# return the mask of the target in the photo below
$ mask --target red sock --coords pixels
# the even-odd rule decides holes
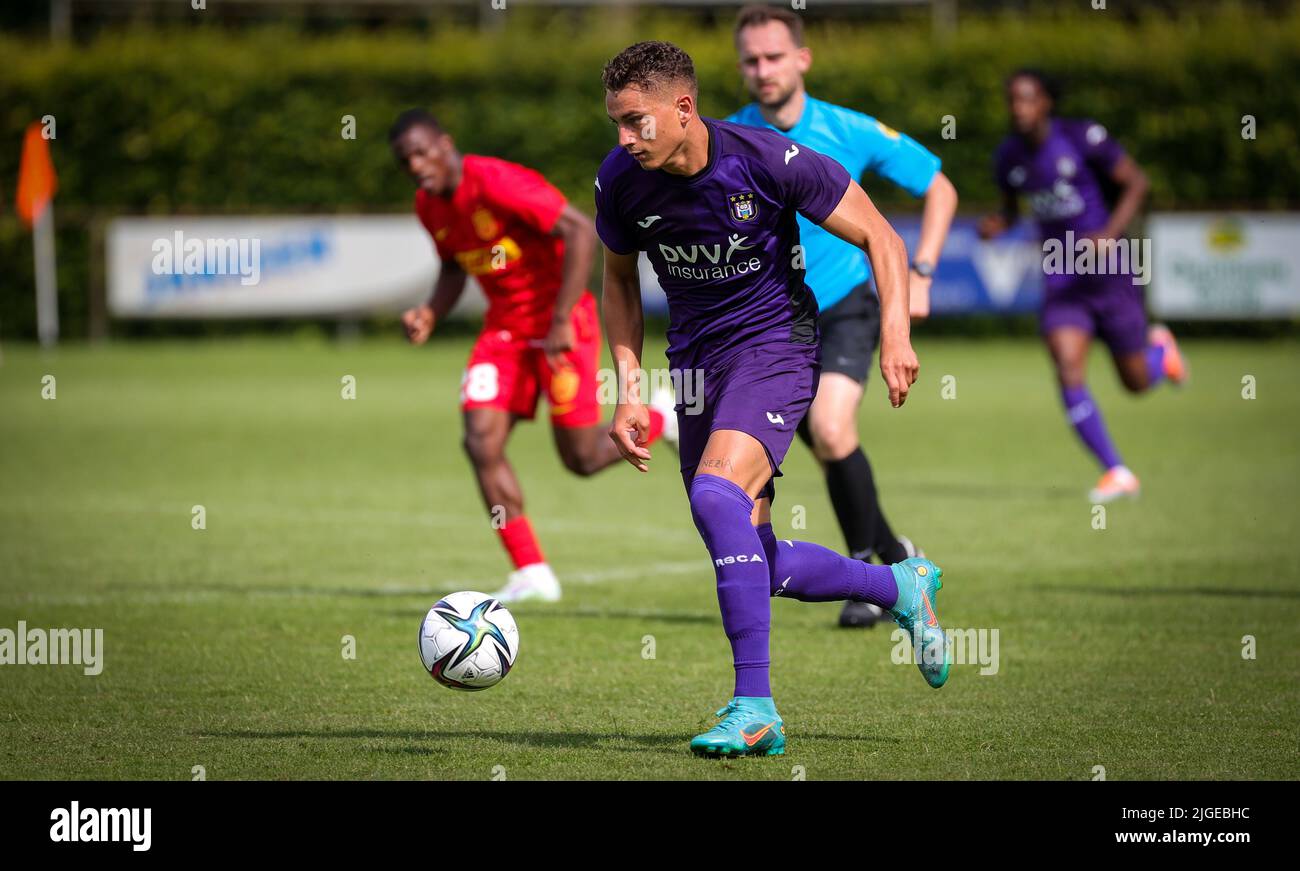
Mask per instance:
[[[664,415],[657,409],[649,408],[650,426],[646,445],[647,447],[657,440],[662,433],[664,428]]]
[[[516,569],[545,561],[537,539],[527,518],[521,515],[507,522],[498,532],[503,546],[507,551]]]

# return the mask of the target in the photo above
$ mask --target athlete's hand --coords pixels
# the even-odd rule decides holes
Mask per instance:
[[[435,317],[431,305],[426,304],[406,310],[402,316],[402,322],[406,332],[408,340],[415,345],[422,345],[428,340],[433,331],[435,324]]]
[[[567,364],[564,354],[573,348],[576,342],[575,334],[571,320],[566,319],[553,321],[552,325],[544,341],[543,348],[552,369],[557,370]]]
[[[1005,216],[998,214],[990,214],[982,217],[977,224],[977,235],[984,240],[988,240],[1000,235],[1008,230],[1009,226]]]
[[[652,458],[649,450],[644,446],[648,438],[650,423],[649,410],[639,402],[624,402],[617,406],[609,433],[624,459],[643,472],[649,471],[646,462]]]
[[[919,363],[907,336],[893,337],[882,335],[880,359],[880,369],[889,391],[889,398],[892,406],[896,408],[901,407],[906,400],[910,387],[915,381],[919,372]]]
[[[1107,258],[1111,256],[1111,251],[1118,243],[1119,234],[1111,231],[1108,227],[1083,235],[1084,239],[1090,240],[1095,246],[1096,255],[1099,263],[1102,258]]]
[[[909,271],[909,298],[910,316],[912,320],[922,320],[928,317],[930,313],[930,291],[933,277],[919,275],[916,271]]]

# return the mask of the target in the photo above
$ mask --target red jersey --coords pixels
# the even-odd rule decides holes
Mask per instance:
[[[484,331],[507,331],[521,338],[542,338],[549,332],[553,309],[562,281],[563,241],[551,233],[567,199],[537,171],[500,159],[467,154],[463,156],[461,181],[451,198],[440,198],[418,189],[415,204],[417,215],[432,237],[440,258],[452,258],[483,287],[488,303]]]

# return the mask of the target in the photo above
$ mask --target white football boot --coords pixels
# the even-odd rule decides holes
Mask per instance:
[[[1137,498],[1140,493],[1140,484],[1138,479],[1131,470],[1124,466],[1120,465],[1107,470],[1103,475],[1096,486],[1089,493],[1089,500],[1094,504],[1106,504],[1121,498]]]
[[[554,573],[547,563],[539,562],[517,569],[509,574],[506,586],[493,595],[503,603],[530,601],[556,602],[561,599],[561,587]]]

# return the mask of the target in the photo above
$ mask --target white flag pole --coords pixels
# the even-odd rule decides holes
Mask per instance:
[[[53,210],[53,202],[47,202],[35,224],[33,237],[36,279],[36,308],[38,336],[42,347],[51,347],[57,343],[59,332]]]

